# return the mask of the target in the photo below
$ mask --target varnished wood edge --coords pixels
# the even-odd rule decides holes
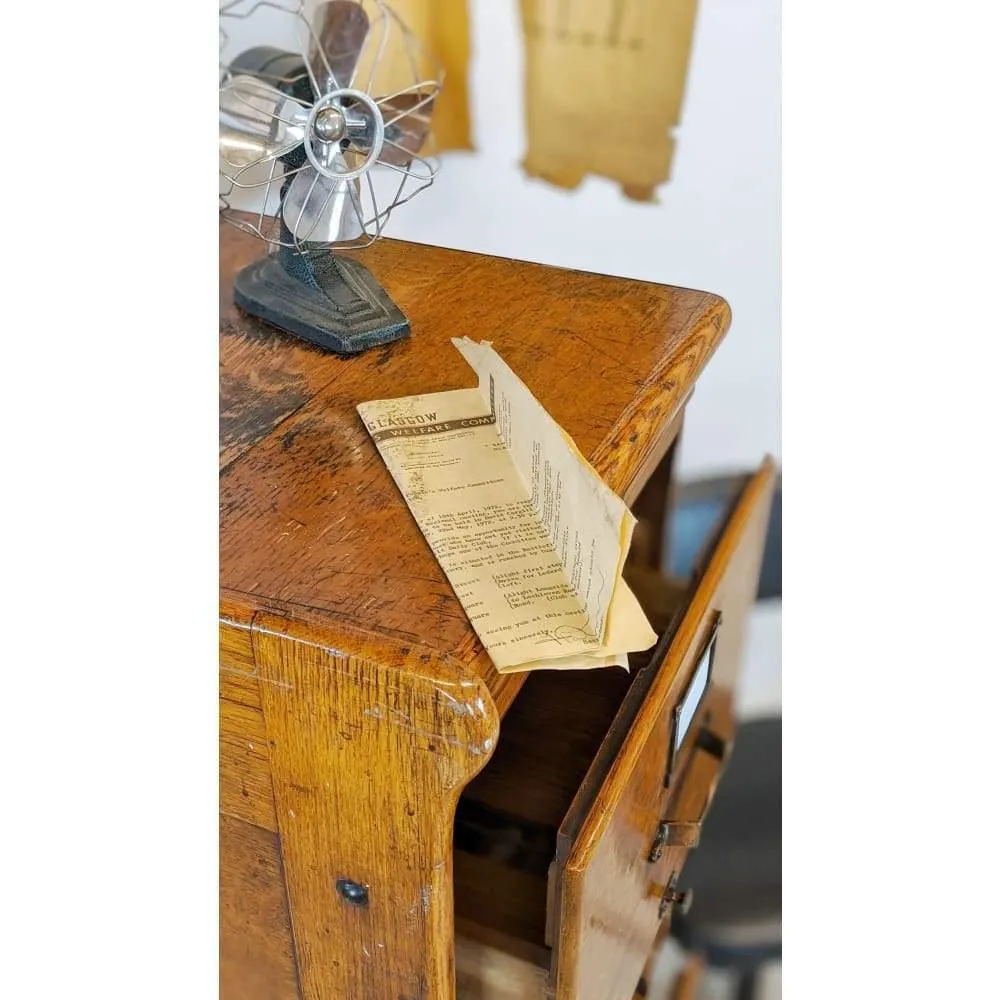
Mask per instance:
[[[743,492],[731,519],[726,526],[691,603],[685,613],[663,663],[652,684],[643,709],[638,715],[607,775],[581,828],[566,865],[566,874],[586,870],[618,806],[630,775],[634,770],[672,689],[679,681],[684,666],[701,648],[702,633],[711,625],[711,603],[726,574],[731,558],[741,542],[749,522],[770,491],[775,477],[775,462],[769,455]]]
[[[721,297],[705,292],[706,308],[683,337],[677,349],[661,359],[643,383],[639,391],[595,450],[590,460],[597,472],[612,490],[625,497],[643,469],[648,469],[647,477],[653,471],[649,466],[651,455],[662,445],[663,432],[683,410],[694,384],[723,339],[731,323],[732,313],[728,303]],[[657,433],[649,436],[642,447],[629,450],[629,462],[623,465],[619,457],[625,450],[625,444],[631,443],[637,419],[642,413],[657,413],[659,428]],[[686,388],[681,393],[680,382],[670,377],[669,372],[690,358],[696,366],[686,379]],[[707,349],[695,360],[693,350],[700,338],[707,338]]]
[[[483,697],[485,715],[494,717],[494,726],[498,730],[500,716],[487,684],[468,663],[456,656],[443,653],[433,647],[379,631],[366,629],[353,622],[337,620],[328,613],[282,602],[257,600],[239,592],[220,588],[220,626],[223,632],[237,633],[246,635],[247,651],[229,657],[241,666],[245,664],[247,673],[256,675],[251,643],[251,634],[265,623],[280,619],[281,634],[294,641],[323,645],[332,650],[356,650],[365,649],[387,667],[405,662],[409,670],[417,669],[428,680],[440,679],[465,686],[473,685],[478,688],[477,697]],[[223,669],[235,669],[230,665]]]

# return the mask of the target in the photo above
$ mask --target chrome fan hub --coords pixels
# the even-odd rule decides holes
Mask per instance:
[[[308,160],[319,173],[334,180],[348,180],[365,174],[376,162],[381,152],[385,137],[384,119],[377,103],[369,94],[356,90],[343,88],[328,92],[315,103],[309,116],[304,146]]]
[[[338,142],[345,137],[347,130],[346,119],[342,110],[332,106],[322,108],[322,112],[315,117],[313,127],[319,140],[327,142]]]

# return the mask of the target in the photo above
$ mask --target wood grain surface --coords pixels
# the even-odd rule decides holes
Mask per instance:
[[[547,949],[525,944],[519,939],[460,920],[456,943],[457,1000],[551,1000],[547,970],[549,957]]]
[[[222,996],[228,1000],[299,1000],[299,993],[290,920],[281,867],[280,850],[276,834],[223,815],[220,819],[220,975]]]
[[[453,867],[452,818],[460,791],[489,758],[499,733],[499,721],[483,681],[456,661],[438,657],[425,646],[400,647],[396,641],[348,627],[261,611],[253,616],[251,635],[267,740],[276,817],[302,996],[307,1000],[389,996],[396,1000],[424,1000],[452,995],[454,977],[452,871]],[[363,890],[363,902],[346,893],[347,883]]]
[[[220,575],[223,588],[261,602],[307,608],[411,642],[422,641],[463,660],[484,679],[502,715],[525,680],[524,674],[497,675],[354,410],[358,402],[472,386],[476,379],[449,340],[462,335],[489,340],[572,437],[613,490],[632,500],[680,425],[675,422],[695,380],[721,340],[731,318],[726,302],[712,294],[385,239],[357,255],[384,285],[412,322],[410,338],[353,358],[340,358],[275,330],[235,309],[231,285],[238,270],[262,253],[261,243],[225,225],[220,232],[220,468]]]

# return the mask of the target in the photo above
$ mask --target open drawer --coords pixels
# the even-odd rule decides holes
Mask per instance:
[[[458,997],[470,1000],[553,997],[557,1000],[630,1000],[654,942],[676,907],[688,904],[681,873],[686,854],[694,848],[732,739],[732,690],[737,678],[746,616],[755,594],[775,474],[769,459],[742,488],[705,551],[692,581],[682,586],[641,570],[629,580],[662,638],[653,650],[632,659],[632,671],[534,672],[504,719],[496,754],[463,793],[456,815],[454,868]]]

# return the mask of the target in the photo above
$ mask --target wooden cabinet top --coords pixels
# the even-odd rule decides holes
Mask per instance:
[[[410,320],[412,332],[408,339],[350,358],[339,357],[279,332],[237,311],[231,296],[234,274],[264,251],[261,243],[225,225],[220,228],[220,576],[224,599],[245,609],[281,609],[340,622],[459,659],[484,678],[502,713],[522,683],[523,675],[497,676],[354,408],[358,402],[474,386],[476,377],[449,340],[462,335],[490,341],[577,444],[612,489],[630,500],[655,458],[663,436],[728,327],[731,312],[723,299],[708,293],[385,239],[357,255],[382,283]]]

